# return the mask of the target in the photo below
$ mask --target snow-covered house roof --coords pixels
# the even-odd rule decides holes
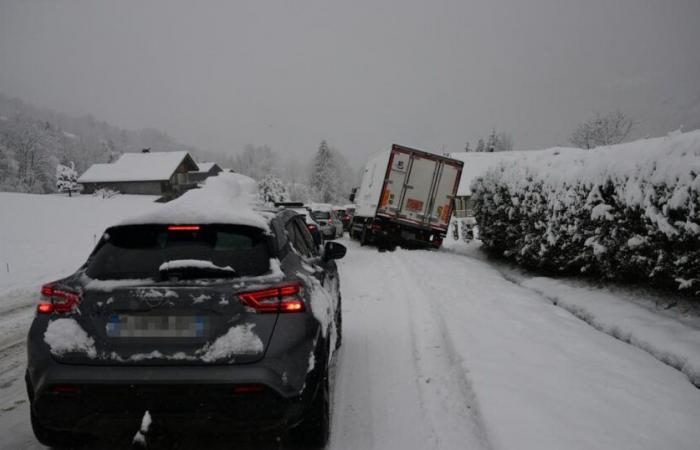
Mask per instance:
[[[197,165],[199,168],[198,172],[206,173],[210,171],[215,167],[217,167],[221,169],[216,162],[197,162]]]
[[[484,173],[491,167],[505,161],[511,161],[539,151],[508,151],[506,152],[462,152],[449,154],[449,157],[455,159],[462,161],[464,164],[457,193],[458,196],[471,196],[470,186],[473,180]]]
[[[133,181],[162,181],[169,180],[173,174],[183,162],[188,166],[190,171],[197,171],[199,168],[187,151],[183,151],[169,152],[125,153],[115,163],[103,164],[94,164],[78,178],[79,183],[122,182]]]

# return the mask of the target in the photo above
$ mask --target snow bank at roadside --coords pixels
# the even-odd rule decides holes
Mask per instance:
[[[658,359],[684,373],[695,386],[700,386],[700,330],[668,317],[663,316],[640,305],[632,303],[600,289],[577,287],[546,277],[536,277],[523,280],[521,285],[537,292],[602,331],[648,352]]]
[[[269,231],[268,222],[260,212],[254,210],[258,195],[257,184],[254,179],[235,173],[221,173],[217,176],[208,178],[202,188],[190,190],[177,199],[157,206],[147,213],[123,220],[119,225],[144,224],[148,223],[161,224],[207,224],[216,223],[246,225]]]

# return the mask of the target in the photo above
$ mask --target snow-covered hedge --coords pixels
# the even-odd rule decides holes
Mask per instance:
[[[591,150],[557,148],[528,154],[517,160],[507,161],[491,168],[472,183],[476,215],[483,244],[488,249],[527,266],[566,273],[579,272],[610,279],[648,280],[657,285],[676,287],[700,296],[700,130]]]

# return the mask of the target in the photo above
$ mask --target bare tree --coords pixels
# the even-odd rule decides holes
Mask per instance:
[[[635,124],[633,120],[628,117],[620,111],[615,111],[604,115],[596,114],[595,117],[577,126],[569,138],[570,142],[577,147],[585,149],[590,149],[600,146],[604,146],[618,144],[625,141],[629,136]]]

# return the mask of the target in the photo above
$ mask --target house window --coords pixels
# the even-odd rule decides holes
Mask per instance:
[[[177,173],[176,177],[177,183],[178,184],[182,185],[187,183],[187,174],[185,173]]]

